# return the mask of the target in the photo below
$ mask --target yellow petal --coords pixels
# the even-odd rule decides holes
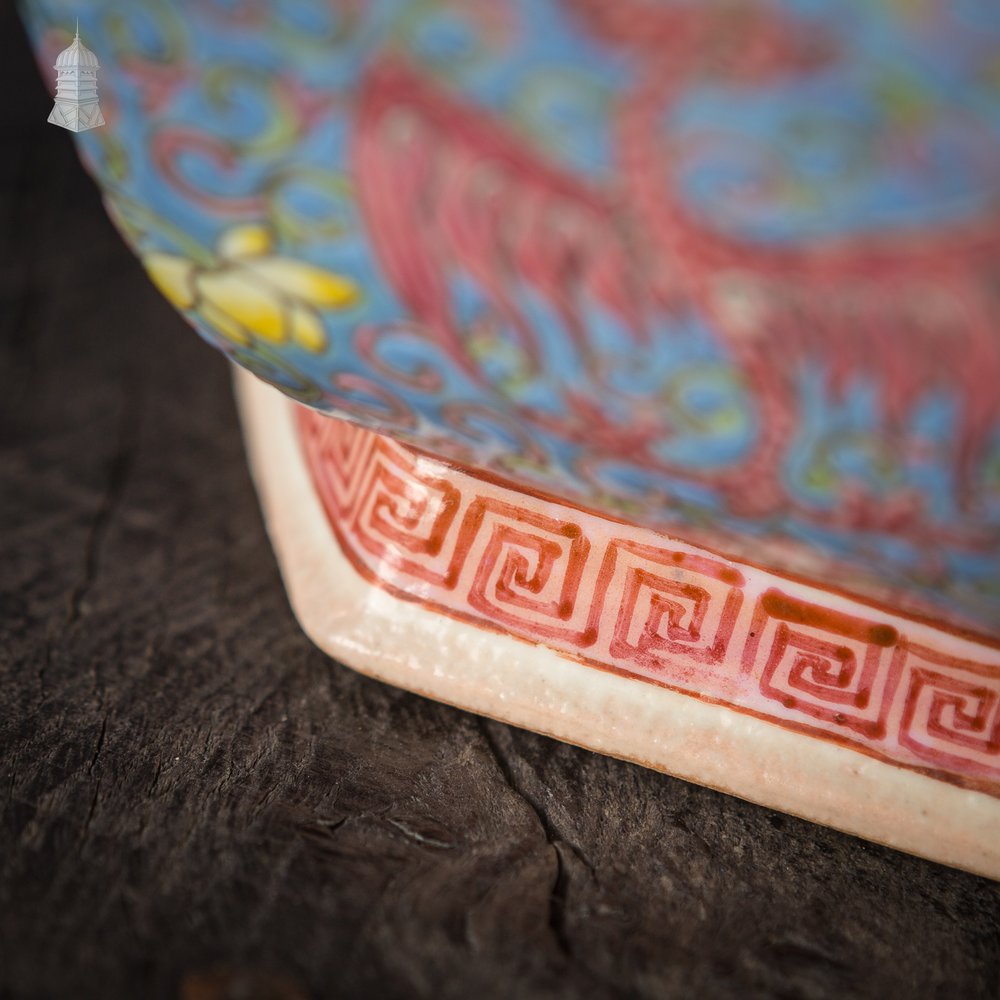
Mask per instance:
[[[207,301],[203,301],[197,311],[200,318],[207,322],[219,335],[235,343],[245,346],[251,344],[251,339],[245,330],[230,316]]]
[[[327,340],[324,329],[319,317],[313,309],[297,302],[293,302],[290,309],[291,333],[292,339],[300,346],[306,350],[316,353],[323,351],[327,345]]]
[[[229,259],[260,256],[267,253],[273,248],[273,237],[269,228],[261,224],[251,223],[232,227],[225,232],[218,241],[218,250],[220,255]]]
[[[242,268],[222,268],[217,270],[198,274],[197,287],[205,301],[230,317],[236,323],[254,335],[274,343],[281,343],[288,339],[284,311],[280,297],[254,278],[253,274]]]
[[[160,292],[177,308],[188,309],[194,305],[195,293],[193,280],[195,266],[189,259],[159,252],[153,252],[143,256],[143,263],[150,277]]]
[[[356,303],[360,298],[360,287],[351,279],[297,260],[274,257],[267,257],[246,262],[246,266],[262,278],[289,295],[303,299],[321,308],[346,308]]]

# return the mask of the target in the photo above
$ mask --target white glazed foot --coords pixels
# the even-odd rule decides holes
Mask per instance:
[[[509,488],[417,453],[381,435],[303,409],[241,370],[236,386],[253,473],[294,610],[307,633],[328,654],[371,676],[444,702],[647,766],[943,863],[1000,879],[1000,651],[984,642],[706,552],[672,538]]]

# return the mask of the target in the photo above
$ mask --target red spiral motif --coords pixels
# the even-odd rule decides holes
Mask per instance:
[[[308,467],[340,548],[364,579],[396,596],[469,623],[544,644],[577,661],[645,683],[653,683],[939,779],[1000,797],[1000,648],[978,645],[986,662],[959,659],[942,651],[959,640],[939,629],[940,649],[913,644],[905,633],[913,624],[846,598],[808,599],[789,592],[790,584],[773,575],[558,502],[506,489],[467,469],[451,467],[353,425],[302,409],[297,422]]]

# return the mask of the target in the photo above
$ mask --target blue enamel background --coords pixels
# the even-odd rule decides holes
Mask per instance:
[[[553,306],[526,283],[517,289],[519,305],[538,333],[544,365],[529,373],[508,330],[493,331],[471,345],[485,378],[476,380],[434,343],[407,331],[408,310],[387,279],[356,201],[348,158],[358,80],[377,55],[393,47],[448,91],[486,109],[544,159],[611,191],[619,183],[614,111],[636,78],[630,56],[593,39],[560,3],[523,0],[487,5],[387,0],[357,5],[290,0],[265,3],[30,0],[23,8],[40,52],[66,44],[65,28],[79,15],[81,37],[101,58],[100,89],[109,125],[78,136],[80,148],[124,234],[141,256],[159,250],[211,265],[219,237],[238,224],[261,221],[276,233],[278,255],[350,277],[364,292],[359,306],[321,314],[330,346],[318,355],[293,344],[234,346],[195,309],[186,314],[206,340],[302,401],[396,434],[439,454],[484,466],[506,477],[794,571],[815,574],[816,559],[827,560],[835,581],[997,633],[1000,604],[1000,427],[977,461],[971,498],[958,484],[955,463],[962,394],[932,385],[908,406],[903,427],[892,427],[880,408],[882,377],[877,367],[857,371],[834,393],[822,358],[794,367],[798,425],[776,475],[790,502],[762,514],[741,512],[712,480],[740,462],[763,429],[753,386],[711,318],[695,306],[654,317],[648,345],[636,347],[617,317],[595,300],[588,305],[589,334],[605,380],[597,385]],[[1000,180],[1000,5],[985,0],[946,4],[797,1],[779,5],[836,41],[837,60],[801,79],[739,86],[699,77],[663,112],[662,129],[677,152],[675,179],[680,196],[705,227],[763,248],[896,230],[922,231],[996,213]],[[672,471],[653,471],[624,449],[595,463],[593,445],[558,429],[570,397],[598,401],[608,427],[669,426],[649,447]],[[859,494],[872,508],[902,495],[916,496],[939,535],[838,522],[825,516]],[[233,157],[225,167],[190,151],[174,163],[185,185],[170,183],[152,152],[156,138],[180,127],[221,140]],[[456,315],[471,332],[485,302],[481,285],[459,270],[448,285]],[[369,391],[333,386],[344,373],[383,387],[405,408],[405,419]],[[356,347],[361,326],[378,327],[377,366]],[[405,376],[427,369],[438,377],[432,390]],[[552,415],[551,425],[524,422],[524,410]],[[292,112],[289,92],[303,100]]]

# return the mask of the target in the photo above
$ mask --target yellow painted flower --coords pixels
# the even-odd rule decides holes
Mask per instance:
[[[260,224],[247,224],[234,227],[223,234],[217,246],[218,259],[208,267],[184,257],[151,251],[142,258],[145,268],[160,291],[179,309],[192,310],[223,337],[245,347],[258,339],[277,345],[292,342],[314,354],[323,351],[328,343],[318,310],[348,308],[360,300],[360,289],[351,279],[297,260],[274,256],[272,231]]]

